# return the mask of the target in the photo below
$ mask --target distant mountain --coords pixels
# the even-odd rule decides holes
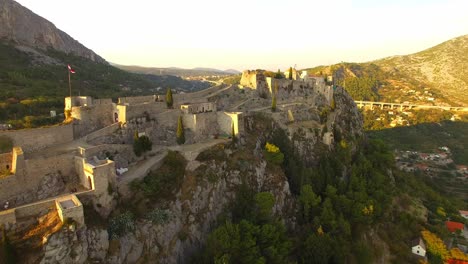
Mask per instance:
[[[468,105],[468,34],[445,42],[423,51],[413,54],[402,56],[395,56],[365,63],[343,63],[327,66],[321,66],[308,69],[311,74],[333,74],[338,83],[345,86],[355,99],[376,100],[401,102],[408,101],[420,104],[433,104]]]
[[[64,32],[55,27],[55,25],[34,13],[13,0],[0,0],[0,39],[12,41],[18,45],[22,45],[43,50],[49,48],[87,58],[95,62],[106,63],[104,59],[80,43]]]
[[[450,40],[428,49],[414,54],[403,56],[395,56],[373,62],[387,72],[400,72],[421,82],[437,90],[453,101],[460,104],[468,105],[468,35],[464,35]]]
[[[186,69],[174,67],[163,68],[157,67],[128,66],[125,65],[111,64],[117,67],[124,70],[136,73],[148,74],[161,75],[171,75],[183,77],[198,77],[202,76],[223,75],[227,75],[240,74],[241,72],[231,69],[225,71],[217,69],[209,68],[205,68],[199,67],[191,69]]]

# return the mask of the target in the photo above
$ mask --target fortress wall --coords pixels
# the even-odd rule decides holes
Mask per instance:
[[[26,166],[26,178],[27,183],[24,183],[25,186],[33,188],[33,187],[37,186],[45,175],[55,173],[59,173],[66,179],[73,179],[76,174],[74,168],[74,154],[72,153],[65,154],[43,158],[37,158],[33,159],[25,160]]]
[[[196,96],[192,93],[186,93],[182,94],[173,94],[173,98],[174,104],[173,103],[174,108],[180,108],[179,106],[182,104],[187,104],[204,103],[208,102],[207,98],[204,96]]]
[[[11,175],[3,177],[0,180],[0,206],[3,206],[3,203],[13,197],[19,193],[24,191],[23,187],[21,183],[19,183],[18,178],[16,175]]]
[[[219,126],[220,132],[222,134],[226,134],[230,136],[231,136],[232,132],[232,128],[234,125],[234,133],[237,135],[244,132],[242,112],[218,112],[217,115],[217,122]]]
[[[16,222],[16,216],[15,209],[8,209],[10,210],[0,211],[0,225],[3,225],[8,226],[8,224],[15,224]]]
[[[184,114],[182,115],[184,127],[190,129],[194,132],[199,135],[213,135],[219,133],[219,128],[217,124],[217,116],[216,112],[206,112],[208,113],[192,114]]]
[[[95,105],[111,105],[113,104],[112,99],[108,98],[104,98],[106,99],[93,99],[92,105],[94,106]]]
[[[190,129],[195,132],[196,132],[197,128],[197,114],[183,114],[182,117],[183,125],[185,129]]]
[[[170,110],[156,115],[156,119],[158,123],[161,127],[177,127],[178,117],[182,114],[180,110]]]
[[[115,123],[111,125],[103,128],[99,130],[87,135],[86,137],[86,141],[91,141],[97,138],[113,134],[114,133],[120,128],[120,124],[119,123]]]
[[[256,71],[245,70],[247,71],[243,71],[242,76],[240,81],[240,85],[251,88],[256,89],[257,87],[257,75]]]
[[[7,169],[7,164],[9,168],[8,170],[11,170],[12,168],[12,152],[8,152],[10,153],[6,153],[0,154],[0,171]]]
[[[128,151],[131,150],[133,151],[131,146],[127,145],[107,144],[101,144],[103,145],[94,146],[89,148],[83,149],[81,154],[83,158],[87,158],[95,156],[102,152],[108,152],[112,154],[117,151],[118,152]]]
[[[133,105],[122,106],[118,105],[117,107],[119,110],[119,121],[126,122],[134,118],[141,117],[143,117],[145,112],[147,112],[151,118],[155,118],[156,115],[167,110],[167,107],[165,103],[161,102],[156,102],[158,103],[149,103]],[[125,111],[125,113],[122,112]]]
[[[76,174],[74,169],[73,154],[70,153],[56,156],[41,158],[37,158],[24,161],[24,173],[20,173],[7,176],[0,179],[0,203],[7,200],[14,200],[19,195],[38,188],[46,175],[60,172],[66,182],[71,182],[76,181]]]
[[[118,98],[118,104],[130,104],[128,105],[136,104],[140,104],[148,102],[154,102],[162,100],[166,99],[165,98],[165,96],[159,95],[147,95],[149,96],[144,96],[126,97],[122,97]]]
[[[14,146],[19,146],[27,153],[37,151],[54,145],[61,144],[69,142],[73,140],[73,124],[68,124],[66,125],[62,125],[32,129],[0,131],[0,136],[6,136],[12,139]]]
[[[47,200],[46,200],[30,204],[22,206],[19,207],[14,209],[15,210],[16,218],[32,217],[36,217],[36,216],[45,214],[50,210],[55,210],[55,199],[49,199]]]
[[[325,97],[330,105],[333,99],[333,87],[331,86],[318,86],[317,85],[316,90],[319,94],[321,94]]]
[[[86,135],[91,132],[110,125],[115,122],[113,120],[114,108],[111,101],[110,103],[97,104],[92,106],[80,107],[72,107],[72,117],[76,119],[74,123],[74,134],[75,138],[80,138]]]

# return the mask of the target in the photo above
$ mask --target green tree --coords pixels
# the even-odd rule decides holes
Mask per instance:
[[[274,196],[269,192],[260,192],[255,195],[254,199],[257,210],[257,219],[261,222],[268,222],[271,218],[273,205],[274,207],[275,200]]]
[[[134,136],[134,138],[133,149],[136,156],[140,157],[144,152],[153,150],[152,149],[152,143],[148,136],[143,136],[139,137],[138,135],[138,131],[135,131]]]
[[[292,80],[293,78],[293,70],[291,66],[289,69],[289,79]]]
[[[274,77],[276,79],[283,79],[283,76],[279,68],[278,70]]]
[[[166,97],[166,103],[168,108],[172,108],[173,106],[173,99],[172,92],[171,88],[167,88]]]
[[[182,116],[179,116],[178,121],[177,129],[176,134],[176,138],[177,144],[179,144],[180,145],[185,143],[185,136],[183,124],[182,120]]]
[[[300,194],[299,199],[298,199],[301,206],[300,209],[302,216],[306,222],[311,220],[313,212],[321,202],[321,197],[315,194],[313,190],[311,185],[307,184],[303,186],[302,186]]]

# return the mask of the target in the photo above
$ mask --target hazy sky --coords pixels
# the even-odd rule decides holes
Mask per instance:
[[[363,62],[389,56],[413,53],[435,45],[454,37],[468,34],[468,0],[462,0],[296,0],[239,0],[235,1],[209,0],[85,0],[74,1],[53,0],[16,0],[21,4],[47,19],[108,61],[120,64],[162,67],[210,67],[223,69],[234,68],[239,70],[251,68],[283,69],[296,64],[298,69],[343,61]]]

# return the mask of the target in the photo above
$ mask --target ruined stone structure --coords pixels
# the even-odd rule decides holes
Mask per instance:
[[[206,103],[185,104],[181,104],[180,108],[184,114],[194,114],[208,112],[216,112],[216,106],[214,103],[208,102],[204,102]]]
[[[329,104],[331,104],[333,97],[333,86],[327,85],[322,77],[308,76],[304,76],[304,78],[298,78],[291,80],[287,78],[283,79],[277,79],[269,77],[265,77],[263,71],[250,71],[248,70],[243,72],[240,84],[246,88],[250,88],[258,91],[259,95],[265,95],[270,98],[273,93],[275,93],[278,99],[287,99],[297,97],[302,97],[317,94],[324,96]],[[295,76],[298,77],[296,72]]]
[[[77,223],[77,226],[80,227],[85,225],[84,218],[83,207],[76,195],[70,195],[64,196],[59,198],[55,200],[58,214],[62,222],[64,222],[68,220],[72,220]]]

